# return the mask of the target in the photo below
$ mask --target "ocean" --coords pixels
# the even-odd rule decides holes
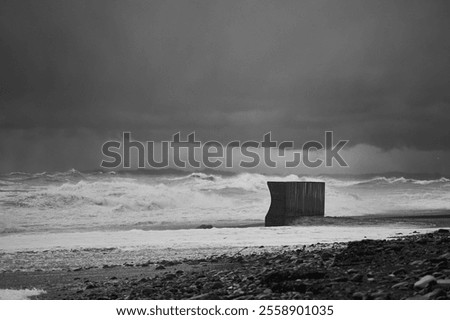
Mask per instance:
[[[267,181],[324,181],[326,185],[326,216],[350,216],[388,214],[416,211],[450,210],[450,180],[443,177],[434,180],[376,176],[367,178],[348,177],[336,178],[318,176],[314,177],[290,175],[285,177],[254,174],[221,175],[198,173],[184,173],[157,175],[142,173],[84,173],[74,170],[66,172],[29,174],[20,172],[0,175],[0,234],[62,232],[174,229],[191,229],[203,224],[209,224],[215,226],[238,226],[262,223],[270,204],[270,196],[267,186]]]
[[[406,222],[391,221],[371,223],[373,217],[412,215],[430,216],[450,210],[450,181],[447,177],[431,176],[412,177],[395,175],[389,176],[272,176],[250,173],[233,174],[176,172],[160,174],[144,171],[111,173],[93,172],[81,172],[73,169],[66,172],[40,173],[34,174],[18,172],[0,175],[0,254],[4,254],[1,269],[19,268],[30,263],[50,267],[44,255],[16,261],[20,253],[53,250],[67,250],[58,266],[78,265],[80,256],[68,254],[74,250],[89,253],[91,261],[94,250],[119,250],[121,255],[108,254],[109,262],[126,258],[130,251],[152,250],[152,257],[175,257],[214,253],[217,249],[228,250],[232,248],[312,244],[312,243],[356,240],[364,238],[383,238],[400,234],[406,234],[418,229],[424,232],[428,229],[413,219]],[[270,205],[270,196],[266,181],[322,181],[326,183],[325,216],[333,220],[328,223],[275,228],[264,228],[264,218]],[[359,224],[345,218],[359,216]],[[201,225],[212,225],[213,229],[197,229]],[[106,263],[101,258],[98,263]]]

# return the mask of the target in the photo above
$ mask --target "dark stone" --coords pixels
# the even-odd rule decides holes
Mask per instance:
[[[92,289],[97,287],[95,284],[89,283],[86,287],[85,289],[87,290]]]
[[[346,282],[350,280],[346,277],[339,277],[331,279],[331,282]]]
[[[417,240],[416,243],[419,244],[423,245],[428,243],[428,240],[424,238],[421,238]]]
[[[438,257],[438,259],[443,260],[445,259],[448,260],[450,259],[450,252],[443,254],[442,255]]]
[[[350,278],[350,281],[355,282],[362,282],[364,278],[363,275],[358,273],[359,274],[356,274]]]
[[[446,294],[442,289],[438,288],[436,289],[433,290],[433,291],[426,294],[424,296],[425,299],[435,299],[442,296],[446,296]]]
[[[393,285],[391,288],[394,289],[405,290],[409,288],[410,287],[410,283],[408,281],[404,281]]]
[[[399,276],[397,275],[402,275],[407,274],[407,273],[406,269],[402,268],[398,269],[394,271],[393,272],[394,275]]]
[[[325,278],[326,274],[325,272],[315,271],[311,271],[313,272],[299,273],[298,273],[295,275],[297,279],[321,279]]]
[[[364,294],[360,292],[355,292],[354,294],[353,292],[352,299],[357,300],[363,300],[364,298]]]
[[[169,273],[164,276],[164,280],[172,280],[176,278],[176,275],[172,273]]]
[[[109,299],[113,300],[117,300],[119,297],[117,294],[113,293],[112,292],[109,296]]]
[[[219,289],[223,288],[224,286],[222,282],[218,281],[218,282],[213,283],[211,287],[212,290]]]
[[[147,297],[148,297],[154,294],[155,293],[155,289],[151,288],[145,288],[141,290],[142,295],[143,295]]]
[[[197,229],[212,229],[213,227],[213,225],[209,224],[203,224],[199,226],[198,225]]]
[[[189,300],[214,300],[218,299],[218,296],[216,294],[212,293],[206,293],[204,294],[198,295],[190,298]]]
[[[438,270],[442,270],[447,268],[448,266],[448,262],[449,261],[445,260],[440,262],[436,265],[436,269]]]
[[[293,291],[301,293],[305,293],[307,289],[307,285],[305,283],[298,281],[285,281],[287,282],[282,282],[273,284],[271,288],[273,292],[275,292],[280,293]]]

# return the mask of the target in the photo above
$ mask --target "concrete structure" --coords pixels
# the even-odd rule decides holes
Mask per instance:
[[[265,226],[285,226],[290,224],[294,221],[306,216],[324,217],[325,201],[325,182],[279,182],[269,181],[268,184],[271,196],[271,204],[268,212],[265,218]]]

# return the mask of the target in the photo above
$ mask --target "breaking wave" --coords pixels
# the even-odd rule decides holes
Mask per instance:
[[[270,204],[270,197],[267,186],[267,181],[320,181],[326,183],[326,216],[344,216],[386,213],[393,211],[422,210],[450,210],[450,181],[446,176],[435,179],[415,179],[408,177],[393,177],[375,176],[371,177],[301,176],[295,175],[281,176],[250,173],[232,174],[202,173],[153,174],[122,172],[108,174],[100,172],[80,172],[73,169],[66,172],[44,172],[35,174],[20,172],[0,175],[0,233],[31,232],[58,230],[127,229],[153,228],[195,227],[203,223],[216,225],[225,224],[240,224],[262,222]]]
[[[440,179],[429,180],[425,180],[415,179],[400,177],[374,177],[374,178],[363,181],[358,182],[354,183],[359,185],[370,184],[415,184],[419,185],[440,184],[449,183],[450,179],[444,177],[438,178]]]

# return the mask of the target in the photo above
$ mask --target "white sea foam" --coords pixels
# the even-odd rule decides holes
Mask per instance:
[[[347,216],[396,212],[446,210],[450,210],[450,180],[446,178],[420,180],[402,177],[345,178],[313,177],[291,175],[284,177],[245,173],[237,175],[227,175],[196,173],[175,176],[171,175],[123,174],[114,175],[81,173],[75,170],[60,173],[41,173],[37,174],[17,173],[0,176],[0,213],[0,233],[52,232],[108,230],[155,229],[181,227],[195,227],[201,224],[226,225],[262,223],[270,204],[270,196],[267,186],[267,181],[322,181],[326,183],[326,203],[325,210],[327,216]]]
[[[26,300],[30,298],[31,297],[39,295],[45,293],[45,291],[44,290],[34,289],[23,289],[19,290],[9,289],[0,289],[0,300]]]
[[[1,236],[0,249],[5,252],[56,250],[64,249],[97,248],[111,247],[132,250],[145,248],[152,249],[185,249],[186,251],[212,248],[258,246],[307,245],[321,242],[326,243],[360,240],[365,238],[376,239],[381,239],[401,234],[408,234],[415,230],[422,232],[434,231],[436,229],[416,228],[410,226],[390,224],[391,225],[363,226],[308,226],[274,227],[228,228],[165,230],[151,230],[147,231],[139,230],[108,232],[81,232],[38,234],[14,234]]]

